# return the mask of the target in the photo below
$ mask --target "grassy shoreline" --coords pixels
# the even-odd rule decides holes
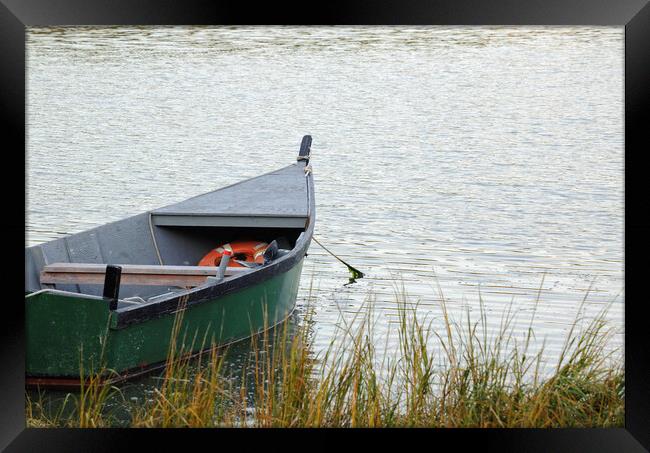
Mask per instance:
[[[518,340],[513,337],[513,318],[509,312],[504,314],[499,331],[488,338],[486,312],[482,310],[478,321],[467,318],[463,325],[450,320],[443,301],[441,311],[445,324],[444,332],[436,331],[418,315],[415,305],[397,296],[399,350],[391,357],[376,357],[372,307],[361,311],[330,344],[324,354],[314,354],[309,331],[309,313],[296,332],[289,332],[289,323],[254,337],[240,375],[234,377],[224,366],[228,351],[213,347],[194,359],[187,358],[185,337],[171,344],[164,373],[160,384],[148,400],[130,408],[129,427],[565,427],[619,427],[624,425],[624,370],[611,356],[606,347],[611,332],[605,324],[605,310],[582,328],[577,318],[567,335],[562,352],[551,373],[542,373],[544,347],[531,352],[532,318],[526,335]],[[110,413],[108,402],[122,396],[118,388],[101,384],[97,375],[92,377],[76,394],[69,394],[56,413],[46,409],[42,396],[36,401],[26,396],[27,427],[100,427],[123,426]],[[181,338],[183,316],[180,310],[174,325],[174,337]],[[430,346],[434,336],[442,348],[436,351]],[[440,358],[446,365],[440,368]]]

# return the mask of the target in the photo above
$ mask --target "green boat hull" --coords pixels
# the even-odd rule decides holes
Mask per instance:
[[[138,373],[164,363],[168,354],[176,313],[169,313],[120,327],[117,321],[118,313],[109,310],[107,302],[100,298],[55,291],[43,291],[26,296],[26,375],[44,381],[54,378],[76,379],[103,370],[110,370],[124,376]],[[247,338],[285,320],[294,308],[298,290],[303,260],[301,259],[291,269],[256,284],[217,298],[188,306],[183,309],[179,333],[176,338],[177,346],[186,352],[196,352],[214,345],[221,345]]]

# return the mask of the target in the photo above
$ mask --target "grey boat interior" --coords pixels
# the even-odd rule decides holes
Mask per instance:
[[[34,246],[25,249],[25,290],[27,294],[46,289],[50,289],[95,296],[102,296],[102,284],[41,284],[40,275],[46,265],[56,263],[126,264],[196,266],[204,255],[221,244],[235,240],[257,240],[269,243],[276,239],[279,249],[285,253],[294,248],[301,234],[306,230],[310,212],[309,185],[305,176],[305,162],[298,162],[287,167],[177,203]],[[148,285],[121,285],[119,306],[137,301],[148,302],[186,290],[186,288]]]

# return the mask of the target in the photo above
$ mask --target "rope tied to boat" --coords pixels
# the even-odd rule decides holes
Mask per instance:
[[[303,156],[299,155],[298,155],[296,160],[299,161],[309,161],[311,154],[308,154]]]
[[[152,218],[153,216],[151,211],[150,211],[148,216],[150,233],[151,233],[151,237],[153,242],[155,252],[160,263],[160,265],[163,265],[163,262],[157,243],[153,228]]]
[[[351,274],[350,283],[355,283],[356,279],[363,278],[364,274],[360,271],[347,263],[328,249],[315,238],[315,236],[312,236],[312,239],[327,252],[335,258],[346,266]]]
[[[305,176],[307,176],[312,173],[312,169],[311,165],[307,165],[304,170],[305,174]]]

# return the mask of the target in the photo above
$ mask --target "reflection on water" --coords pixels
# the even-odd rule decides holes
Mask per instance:
[[[545,339],[548,361],[553,361],[589,287],[584,313],[588,317],[613,302],[608,316],[617,333],[612,346],[623,344],[623,28],[594,27],[217,27],[165,27],[53,28],[28,29],[28,76],[27,237],[31,245],[171,203],[292,163],[303,135],[311,133],[317,209],[316,238],[366,276],[349,286],[347,269],[313,242],[305,264],[298,308],[303,309],[310,293],[315,309],[313,335],[317,352],[326,348],[342,317],[355,313],[371,292],[377,320],[378,347],[390,350],[396,344],[394,291],[401,287],[440,328],[442,295],[452,315],[459,319],[466,309],[478,314],[480,293],[491,326],[496,328],[509,305],[521,319],[528,322],[544,275],[534,326],[538,341]],[[516,328],[523,333],[529,325],[522,321]]]

